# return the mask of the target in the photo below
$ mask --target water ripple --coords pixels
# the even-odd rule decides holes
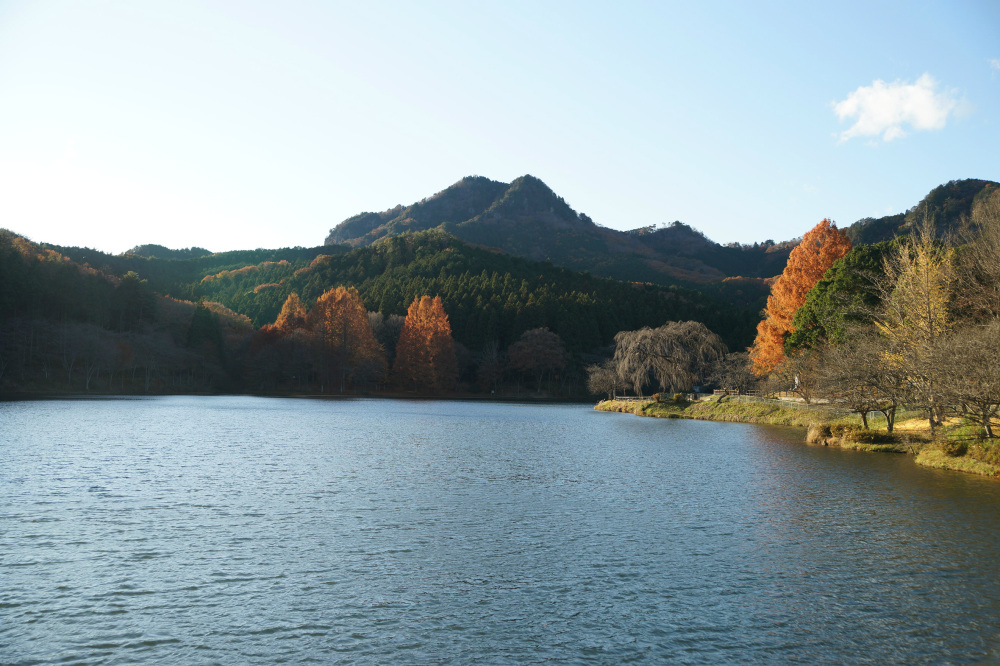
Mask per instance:
[[[800,445],[800,432],[726,424],[649,420],[593,412],[585,407],[370,401],[321,401],[178,397],[121,401],[0,403],[0,663],[277,663],[429,663],[645,662],[976,663],[1000,660],[1000,566],[996,557],[1000,496],[994,481],[913,467],[905,457],[875,456]]]

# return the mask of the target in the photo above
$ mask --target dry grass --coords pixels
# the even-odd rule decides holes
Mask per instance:
[[[806,439],[807,443],[841,447],[859,451],[915,454],[915,463],[926,466],[1000,478],[1000,446],[972,445],[967,455],[951,456],[942,452],[942,444],[957,438],[969,438],[970,425],[957,418],[950,418],[936,431],[937,441],[932,441],[927,418],[911,412],[902,413],[891,436],[882,429],[862,429],[858,415],[844,415],[820,406],[810,407],[789,406],[776,401],[739,401],[709,398],[691,403],[657,402],[652,400],[602,401],[594,409],[662,418],[679,418],[791,426],[809,428]]]
[[[952,457],[947,455],[935,447],[925,447],[915,458],[916,463],[928,467],[953,470],[995,477],[1000,476],[1000,466],[977,460],[969,456]]]

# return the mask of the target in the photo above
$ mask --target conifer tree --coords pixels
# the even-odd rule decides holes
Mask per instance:
[[[447,390],[453,388],[457,380],[457,361],[449,320],[440,298],[425,295],[414,300],[409,307],[397,347],[393,374],[396,382],[402,386],[419,390]]]
[[[275,322],[274,326],[283,332],[287,333],[295,329],[304,327],[306,324],[307,314],[306,310],[297,293],[291,292],[287,298]]]
[[[352,378],[361,379],[360,375],[377,374],[378,365],[384,369],[384,353],[373,335],[366,310],[356,288],[339,286],[322,294],[309,313],[308,321],[321,340],[321,370],[327,378],[339,380],[341,391],[345,389],[347,381]]]
[[[824,219],[804,236],[801,242],[793,249],[783,272],[772,286],[765,310],[765,319],[758,324],[756,338],[750,350],[754,372],[760,375],[768,374],[783,364],[785,360],[784,346],[785,336],[794,330],[792,321],[796,311],[804,304],[807,294],[836,260],[846,255],[851,249],[850,239],[828,219]]]

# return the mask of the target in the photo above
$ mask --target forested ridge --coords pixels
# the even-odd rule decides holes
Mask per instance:
[[[957,180],[935,189],[900,219],[863,220],[824,241],[807,234],[801,241],[720,247],[683,224],[638,229],[624,234],[677,257],[712,257],[742,273],[765,274],[784,256],[777,281],[738,275],[707,283],[658,284],[643,280],[619,281],[498,251],[485,237],[475,245],[446,232],[462,224],[429,225],[441,216],[486,205],[476,228],[526,239],[534,211],[547,204],[547,220],[572,234],[595,226],[528,176],[509,187],[476,181],[403,209],[353,218],[343,229],[370,235],[372,243],[217,252],[195,247],[177,250],[147,244],[117,256],[85,248],[39,245],[4,230],[0,236],[0,391],[324,391],[421,390],[419,377],[433,377],[433,391],[515,391],[534,384],[536,394],[582,395],[589,375],[592,392],[684,388],[697,384],[759,385],[761,375],[780,383],[795,375],[796,390],[809,391],[808,349],[845,341],[859,327],[879,322],[870,313],[887,302],[885,256],[919,235],[954,251],[956,267],[989,224],[975,222],[995,199],[996,183]],[[952,291],[948,295],[951,321],[963,321],[983,310],[977,299]],[[406,371],[395,369],[397,348],[405,329],[422,341],[407,354]],[[642,275],[649,264],[623,253],[607,259]],[[867,246],[861,238],[876,232],[902,238]],[[443,330],[448,342],[427,342]]]
[[[369,247],[350,250],[344,247],[294,248],[205,254],[203,250],[130,252],[115,256],[87,249],[37,245],[6,231],[0,239],[3,267],[0,306],[4,315],[3,380],[9,390],[127,388],[123,376],[146,375],[147,365],[138,364],[137,348],[155,369],[142,383],[142,390],[237,390],[251,387],[261,375],[251,367],[261,343],[252,332],[275,321],[291,293],[309,308],[334,286],[353,287],[365,309],[383,318],[403,318],[411,304],[423,296],[438,296],[450,321],[450,332],[463,354],[466,389],[476,390],[476,369],[487,350],[493,364],[530,331],[544,330],[557,337],[567,362],[551,366],[550,380],[558,376],[562,391],[584,391],[582,364],[601,355],[618,331],[680,318],[703,321],[735,346],[748,344],[761,302],[731,304],[691,289],[614,281],[470,246],[439,230],[387,238]],[[84,356],[101,358],[90,374],[108,382],[91,382],[72,358],[71,346]],[[506,376],[531,378],[542,389],[536,368],[524,363]],[[67,380],[61,384],[51,368],[62,366]],[[151,352],[160,344],[161,358]],[[572,388],[565,376],[575,375]]]

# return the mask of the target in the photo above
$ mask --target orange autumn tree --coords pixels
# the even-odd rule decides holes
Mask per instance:
[[[308,321],[320,341],[320,371],[325,384],[338,379],[342,393],[350,379],[356,385],[372,379],[377,379],[384,375],[385,365],[384,351],[375,338],[370,325],[368,315],[356,288],[339,286],[322,294],[309,312]]]
[[[287,298],[275,322],[274,327],[286,333],[296,329],[305,327],[307,316],[306,310],[297,293],[292,292]]]
[[[400,336],[392,375],[399,385],[410,388],[445,390],[453,388],[457,380],[457,361],[449,321],[440,297],[424,296],[415,299],[409,307]]]
[[[847,254],[851,248],[851,241],[828,219],[824,219],[804,236],[801,242],[791,252],[784,271],[773,284],[764,313],[765,319],[758,324],[756,337],[750,351],[754,372],[759,375],[767,375],[785,362],[784,345],[786,335],[793,331],[792,321],[796,311],[804,304],[807,294],[834,262]]]

